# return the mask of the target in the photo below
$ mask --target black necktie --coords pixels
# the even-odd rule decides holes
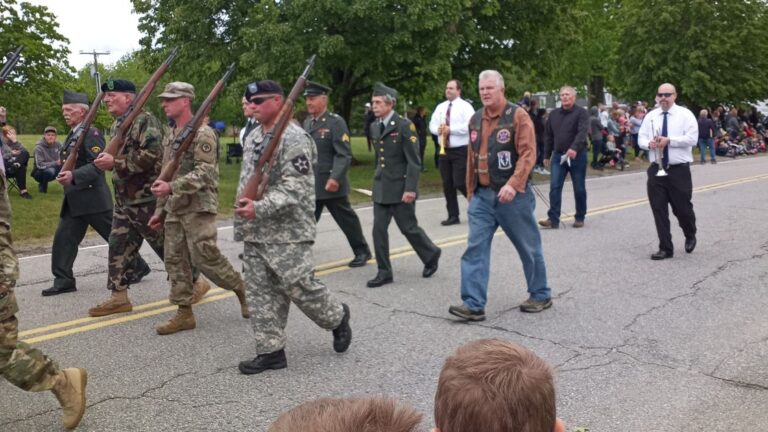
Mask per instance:
[[[662,165],[664,169],[669,169],[669,143],[663,150]],[[666,137],[668,136],[668,112],[663,112],[663,121],[661,133],[661,136]]]
[[[383,121],[381,121],[380,124],[380,137],[383,136],[385,128],[385,125]]]
[[[310,125],[310,129],[314,129],[316,125],[317,122],[316,119],[313,118],[311,121]]]

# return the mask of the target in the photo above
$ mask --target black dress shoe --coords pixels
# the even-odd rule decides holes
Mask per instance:
[[[448,219],[441,221],[441,225],[446,226],[454,225],[456,224],[460,224],[460,220],[458,216],[454,216],[452,217],[448,217]]]
[[[150,266],[146,265],[142,269],[134,271],[128,274],[125,279],[128,284],[131,285],[139,283],[143,278],[151,272]]]
[[[673,254],[669,252],[667,252],[663,250],[660,250],[655,253],[651,255],[651,259],[654,260],[662,260],[668,258],[672,258]]]
[[[389,276],[382,272],[379,272],[374,279],[367,281],[367,287],[372,288],[379,287],[393,282],[393,277]]]
[[[425,265],[422,275],[424,278],[428,278],[432,276],[438,269],[438,265],[439,259],[441,255],[441,249],[438,248],[437,252],[431,260]]]
[[[365,266],[372,257],[370,251],[363,252],[365,253],[356,254],[353,260],[348,263],[348,266],[353,268]]]
[[[340,324],[337,328],[332,330],[334,340],[333,341],[333,347],[335,352],[342,353],[346,351],[351,343],[352,335],[352,331],[349,324],[350,316],[350,310],[347,304],[342,304],[344,315]]]
[[[686,238],[685,245],[685,249],[686,253],[691,253],[695,248],[697,243],[695,235],[694,237]]]
[[[287,362],[284,350],[280,350],[275,352],[266,354],[259,355],[253,359],[240,362],[238,368],[242,374],[257,374],[270,369],[274,370],[286,368],[287,366]]]
[[[50,288],[42,290],[42,296],[52,296],[60,294],[69,293],[77,291],[77,289],[75,286],[65,287],[55,287],[55,286]]]

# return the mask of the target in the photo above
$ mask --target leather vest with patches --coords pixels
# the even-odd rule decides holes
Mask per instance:
[[[518,156],[515,145],[515,130],[513,126],[514,117],[518,104],[508,103],[496,126],[488,138],[488,171],[490,179],[490,187],[497,191],[505,185],[514,172]],[[483,134],[482,127],[482,117],[483,109],[479,109],[469,121],[470,145],[474,154],[475,184],[479,186],[479,167],[481,138]]]

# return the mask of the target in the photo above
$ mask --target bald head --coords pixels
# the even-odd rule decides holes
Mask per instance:
[[[674,85],[669,83],[665,83],[660,85],[657,91],[657,99],[659,104],[663,111],[668,111],[674,103],[676,99],[677,94]]]

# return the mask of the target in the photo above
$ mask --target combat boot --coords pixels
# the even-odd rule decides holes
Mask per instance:
[[[194,283],[193,287],[192,304],[196,304],[201,301],[211,288],[210,284],[204,276],[200,275]]]
[[[51,390],[54,394],[59,402],[63,410],[63,421],[65,428],[70,429],[77,427],[81,420],[85,412],[86,404],[85,390],[87,383],[87,371],[78,367],[61,370],[56,378],[56,382]]]
[[[167,322],[158,326],[156,329],[159,335],[169,335],[181,331],[194,329],[196,328],[196,324],[194,316],[192,312],[191,306],[184,306],[180,305],[175,316],[173,317]]]
[[[240,304],[241,312],[241,316],[246,319],[250,318],[250,314],[247,303],[245,293],[244,283],[241,283],[237,288],[233,289],[233,291],[237,297]]]
[[[120,291],[112,291],[111,297],[97,306],[90,309],[88,313],[92,317],[98,317],[127,312],[132,312],[132,305],[127,294],[127,290],[122,290]]]

